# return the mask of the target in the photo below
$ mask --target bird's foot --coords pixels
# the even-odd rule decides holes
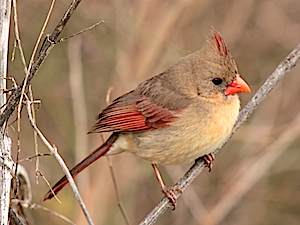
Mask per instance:
[[[168,188],[165,186],[161,188],[162,191],[165,195],[167,197],[171,200],[173,207],[173,209],[174,211],[177,203],[177,197],[175,193],[174,192],[174,191],[178,191],[178,192],[182,193],[182,190],[178,187],[175,186],[175,187],[172,186]]]
[[[213,165],[212,162],[215,158],[214,154],[212,153],[207,154],[209,155],[205,155],[202,157],[205,162],[207,167],[209,168],[209,173],[211,170]]]

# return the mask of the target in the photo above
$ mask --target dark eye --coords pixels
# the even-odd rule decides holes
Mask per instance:
[[[223,80],[219,78],[215,78],[211,81],[216,85],[220,85],[223,81]]]

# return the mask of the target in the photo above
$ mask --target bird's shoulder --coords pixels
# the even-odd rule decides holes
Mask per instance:
[[[181,110],[186,108],[193,102],[193,98],[181,92],[174,85],[174,79],[171,78],[164,72],[145,81],[139,85],[136,89],[132,91],[133,94],[145,97],[154,104],[161,106],[169,110]]]

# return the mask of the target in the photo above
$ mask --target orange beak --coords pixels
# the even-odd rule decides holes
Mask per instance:
[[[230,84],[229,84],[225,90],[225,95],[231,95],[236,93],[247,92],[251,92],[250,88],[249,87],[245,81],[238,75],[237,75],[235,80]]]

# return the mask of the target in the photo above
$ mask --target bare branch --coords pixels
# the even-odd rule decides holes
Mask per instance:
[[[45,207],[35,203],[29,203],[18,199],[14,199],[13,201],[12,199],[12,204],[21,203],[24,207],[28,207],[30,209],[40,209],[53,215],[56,216],[61,219],[69,223],[70,224],[74,225],[75,223],[74,224],[71,220],[64,216],[58,213],[57,212]]]
[[[130,225],[129,219],[126,212],[124,207],[120,199],[120,197],[118,189],[117,183],[114,172],[113,166],[109,156],[107,156],[107,161],[110,171],[113,182],[113,183],[115,190],[116,197],[117,199],[117,203],[121,213],[126,223],[126,225]]]
[[[16,159],[16,169],[15,173],[17,173],[19,155],[21,151],[21,121],[21,113],[23,97],[25,93],[25,89],[27,88],[27,83],[29,75],[28,71],[31,69],[36,52],[47,25],[54,6],[55,0],[52,0],[52,2],[45,21],[40,33],[40,34],[34,48],[30,61],[28,68],[26,68],[26,63],[25,56],[23,52],[23,48],[22,47],[18,29],[17,9],[17,5],[16,0],[13,0],[14,15],[15,29],[15,33],[18,47],[20,51],[25,73],[25,78],[23,81],[23,85],[18,105],[17,116],[17,128],[18,138],[17,145],[18,147]]]
[[[22,46],[19,31],[18,20],[17,5],[16,0],[13,0],[13,13],[15,33],[16,41],[14,45],[19,48],[20,53],[22,62],[24,67],[25,73],[27,73],[26,65],[26,61]]]
[[[255,110],[259,105],[267,96],[270,92],[281,79],[295,66],[296,66],[300,58],[300,43],[278,66],[275,70],[260,88],[252,98],[247,104],[241,111],[236,122],[232,132],[232,136],[237,130],[247,119]],[[177,183],[175,186],[177,186],[183,191],[192,183],[194,179],[198,176],[205,166],[203,159],[199,157],[195,163]],[[157,220],[169,207],[172,208],[172,205],[170,201],[167,197],[164,197],[148,215],[141,221],[140,225],[149,225],[154,224]],[[212,153],[216,154],[220,151],[220,147]],[[178,198],[182,193],[176,193]],[[224,145],[230,138],[223,144]]]
[[[19,162],[20,163],[24,161],[30,161],[32,159],[43,156],[51,156],[51,154],[49,153],[38,153],[38,154],[33,156],[27,157],[23,159],[20,159]]]
[[[71,35],[64,38],[62,38],[57,42],[59,43],[63,42],[70,38],[74,37],[83,33],[94,28],[99,25],[105,22],[104,20],[101,21],[91,26],[76,33]]]
[[[13,93],[8,100],[5,106],[4,112],[1,114],[0,121],[1,128],[8,119],[13,112],[18,104],[20,98],[22,94],[23,86],[27,88],[33,78],[34,77],[44,61],[58,41],[58,37],[62,31],[77,7],[81,0],[74,0],[71,4],[54,30],[51,35],[50,35],[46,37],[42,47],[37,58],[33,63],[31,68],[30,69],[28,75],[28,79],[26,75],[23,81]]]
[[[37,174],[42,177],[49,188],[53,194],[55,199],[59,202],[58,203],[62,204],[62,203],[55,194],[53,190],[52,189],[51,185],[47,179],[44,175],[39,169],[38,171],[36,171]]]
[[[35,143],[34,146],[35,154],[38,155],[39,155],[38,146],[37,138],[37,134],[35,130],[33,134],[34,142]],[[36,165],[35,170],[36,182],[38,185],[38,179],[39,175],[38,177],[39,165],[39,157],[36,157]],[[34,100],[33,94],[32,91],[32,87],[30,84],[29,89],[29,97],[31,102],[35,101]],[[34,104],[31,104],[31,110],[34,123],[35,122],[36,122],[35,112],[34,108]]]
[[[85,215],[87,220],[90,225],[93,225],[92,219],[91,219],[83,201],[79,193],[75,183],[70,173],[68,168],[59,154],[56,147],[51,145],[38,128],[34,122],[32,117],[31,110],[31,105],[30,101],[26,101],[27,105],[28,116],[31,124],[34,129],[40,138],[43,142],[45,144],[56,159],[62,168],[66,176],[75,195],[75,196],[79,203]]]

